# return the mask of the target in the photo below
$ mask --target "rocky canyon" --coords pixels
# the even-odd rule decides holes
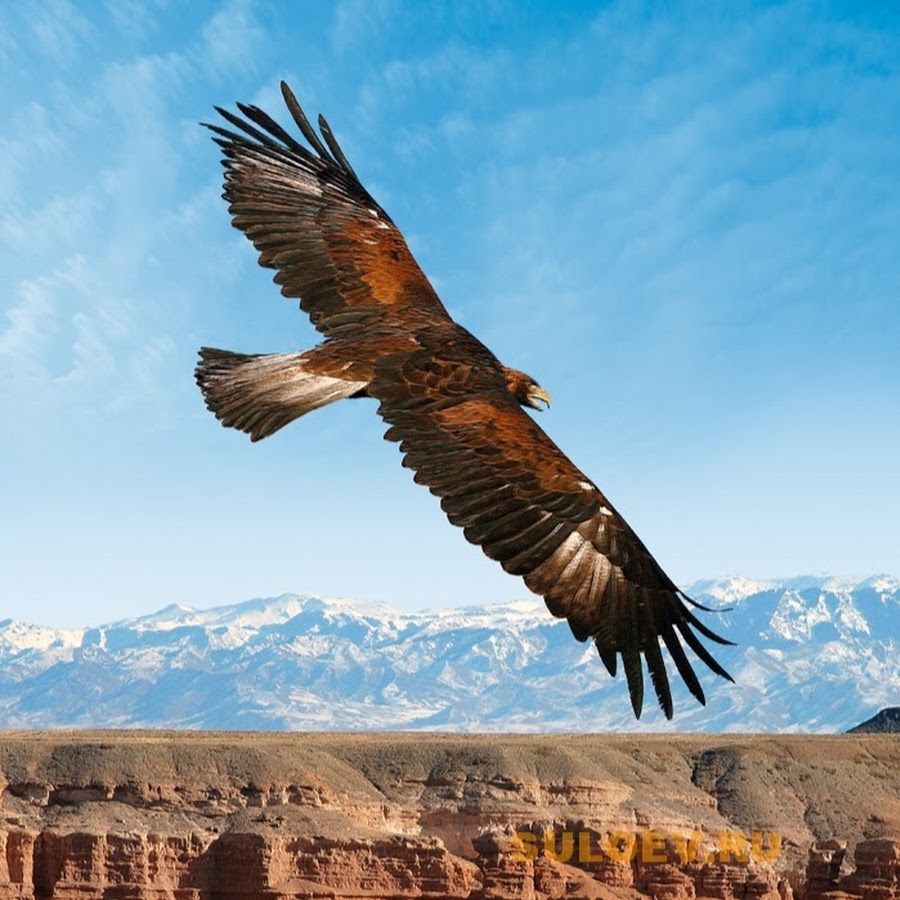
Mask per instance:
[[[900,739],[891,735],[557,735],[547,736],[356,733],[346,734],[125,731],[19,732],[0,732],[0,899],[163,900],[338,898],[572,898],[766,900],[893,900],[900,897]]]

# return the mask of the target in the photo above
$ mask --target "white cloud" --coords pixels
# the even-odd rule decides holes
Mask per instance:
[[[157,0],[153,2],[149,0],[105,0],[105,5],[115,27],[128,40],[143,40],[153,33],[158,30],[160,22],[155,13],[167,5],[166,0]]]
[[[237,71],[250,72],[259,68],[260,60],[265,58],[266,32],[253,13],[251,3],[246,0],[228,0],[207,22],[202,31],[202,44],[198,57],[213,75]]]
[[[9,210],[14,203],[30,200],[22,190],[22,174],[27,165],[33,165],[38,161],[62,150],[62,140],[45,106],[32,100],[7,114],[8,130],[0,138],[0,158],[4,162],[0,167],[0,200],[4,209]]]
[[[483,91],[486,87],[502,83],[513,66],[514,59],[505,49],[497,48],[487,51],[478,49],[456,41],[448,41],[432,54],[416,58],[395,60],[384,66],[383,77],[385,87],[396,95],[401,96],[438,86],[444,89],[452,89],[455,94],[469,94]]]
[[[9,117],[14,126],[3,147],[13,164],[6,184],[0,185],[9,200],[0,219],[4,270],[10,287],[0,323],[0,369],[3,373],[5,404],[37,429],[57,430],[60,421],[104,411],[121,413],[155,395],[154,403],[163,410],[161,387],[172,379],[166,364],[175,344],[169,330],[182,314],[183,299],[172,288],[182,261],[178,233],[192,237],[203,205],[178,195],[183,162],[180,126],[171,113],[172,104],[193,73],[183,54],[175,52],[109,63],[77,94],[46,93],[42,103],[27,103]]]
[[[331,43],[335,53],[342,54],[371,40],[398,14],[400,7],[398,0],[341,0],[335,5],[334,20],[331,36]]]
[[[53,254],[57,256],[62,252],[70,250],[80,242],[91,223],[92,216],[98,206],[97,196],[90,190],[69,196],[57,196],[36,208],[24,213],[20,211],[0,216],[0,236],[7,242],[8,246],[23,257]]]
[[[64,67],[74,62],[82,49],[82,45],[95,42],[97,37],[94,25],[68,0],[43,0],[43,2],[31,4],[27,16],[29,26],[39,48],[52,59],[55,64]]]
[[[82,256],[77,254],[67,258],[57,271],[20,284],[18,300],[6,313],[7,325],[0,333],[0,361],[5,377],[14,380],[23,375],[48,387],[54,383],[70,383],[89,379],[95,381],[112,371],[113,345],[134,332],[134,314],[125,304],[111,300],[102,275]]]
[[[6,325],[0,332],[0,369],[3,373],[3,379],[9,386],[14,379],[23,375],[45,375],[43,348],[49,338],[49,332],[56,320],[56,308],[53,290],[55,277],[34,282],[26,281],[20,287],[18,299],[5,313]]]

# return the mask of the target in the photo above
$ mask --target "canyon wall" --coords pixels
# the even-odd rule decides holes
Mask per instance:
[[[747,900],[900,900],[900,738],[892,736],[612,735],[531,736],[501,735],[124,732],[0,732],[0,898],[34,898],[211,900],[217,898],[509,898],[579,897]]]

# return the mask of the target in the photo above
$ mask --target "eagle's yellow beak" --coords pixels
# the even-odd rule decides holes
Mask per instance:
[[[542,411],[545,407],[541,406],[540,400],[546,404],[546,408],[549,408],[551,404],[551,396],[547,391],[538,385],[529,386],[527,393],[527,401],[529,406],[537,410]]]

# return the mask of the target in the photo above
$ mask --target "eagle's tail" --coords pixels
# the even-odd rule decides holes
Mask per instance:
[[[205,347],[200,349],[200,360],[195,369],[196,380],[204,395],[207,406],[225,426],[237,428],[249,434],[253,442],[269,436],[293,420],[317,408],[353,395],[365,387],[365,383],[332,377],[309,370],[306,364],[307,354],[299,352],[258,355],[248,355]]]

